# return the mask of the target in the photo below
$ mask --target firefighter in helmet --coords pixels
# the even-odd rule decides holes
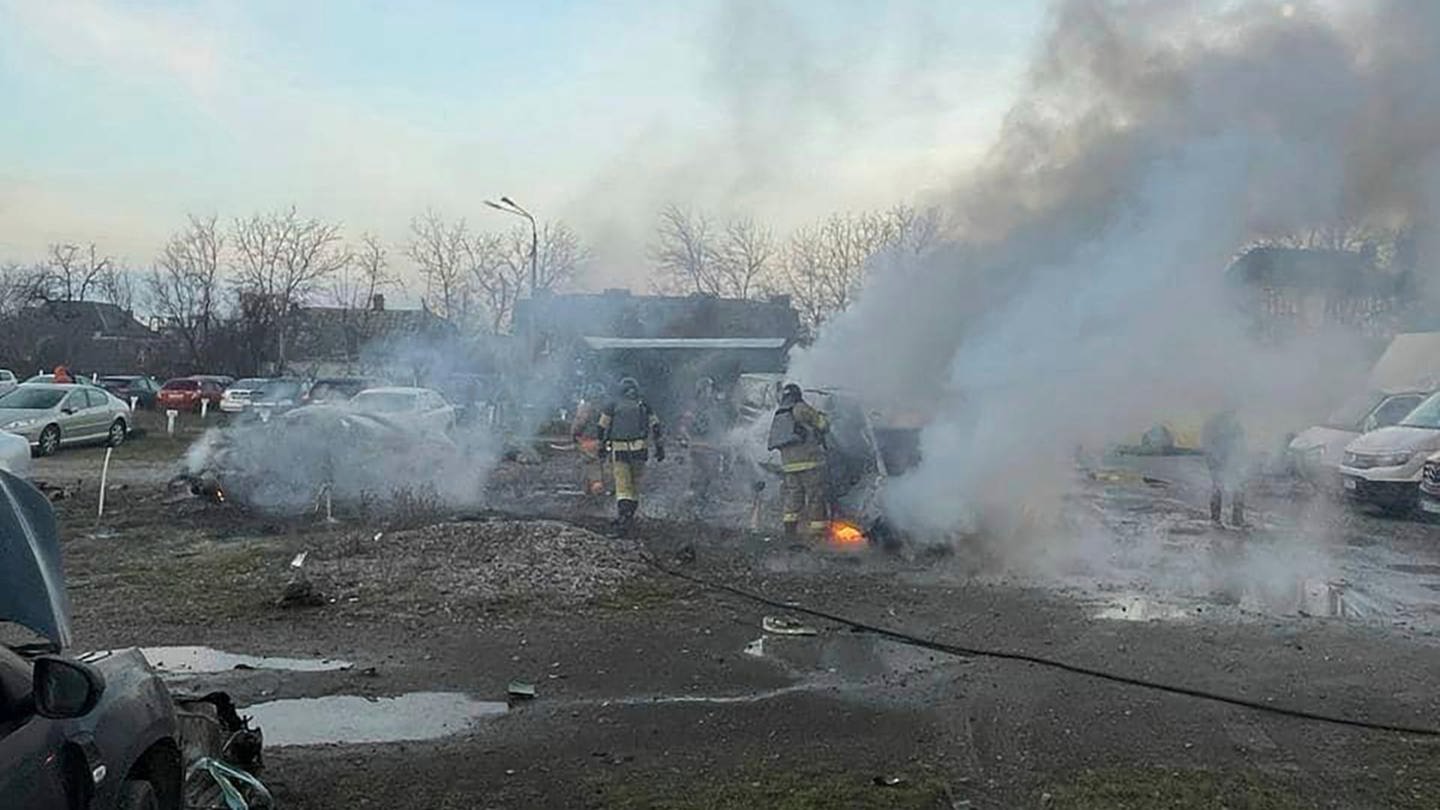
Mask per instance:
[[[714,378],[704,376],[696,384],[694,398],[678,423],[678,431],[682,444],[688,451],[691,464],[690,477],[690,499],[696,510],[701,509],[708,502],[713,486],[724,473],[727,463],[726,453],[721,443],[725,427]]]
[[[594,383],[586,388],[583,397],[577,405],[571,428],[572,438],[581,455],[581,486],[585,496],[598,496],[605,492],[602,448],[600,438],[601,431],[599,422],[606,390],[602,384]]]
[[[795,537],[803,520],[807,534],[814,536],[822,534],[827,527],[829,507],[826,483],[826,437],[829,427],[828,417],[804,401],[803,394],[798,384],[789,383],[782,388],[779,407],[772,418],[768,444],[770,450],[780,450],[783,474],[782,492],[784,529],[787,537]]]
[[[665,455],[661,422],[642,397],[637,381],[629,376],[620,380],[620,398],[605,406],[599,418],[600,436],[610,454],[617,507],[617,526],[623,530],[633,524],[639,505],[639,486],[644,464],[650,458],[649,447],[653,439],[655,461],[664,461]]]

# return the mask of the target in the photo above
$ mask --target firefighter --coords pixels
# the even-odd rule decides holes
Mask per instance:
[[[649,442],[653,439],[656,462],[664,462],[665,454],[661,422],[642,397],[637,381],[629,376],[620,381],[620,398],[605,406],[599,418],[600,437],[610,455],[617,507],[617,528],[623,531],[633,525],[639,505],[639,486],[644,464],[649,458]]]
[[[57,384],[73,384],[75,381],[67,366],[63,364],[58,364],[53,371],[53,381]]]
[[[704,377],[697,383],[693,400],[679,422],[678,429],[682,444],[687,449],[691,464],[690,497],[697,510],[707,502],[714,483],[723,474],[726,464],[726,454],[719,442],[723,434],[724,426],[713,378]]]
[[[581,487],[586,496],[598,496],[605,492],[600,422],[602,403],[605,393],[604,386],[597,383],[588,387],[578,405],[571,426],[572,438],[581,455]]]
[[[826,483],[826,437],[829,427],[828,416],[804,402],[803,393],[797,384],[789,383],[782,388],[779,407],[773,416],[768,444],[770,450],[780,450],[783,474],[782,493],[785,536],[792,539],[799,534],[801,520],[805,521],[806,532],[812,536],[822,535],[827,528],[829,507]]]
[[[1245,432],[1234,409],[1226,409],[1209,418],[1202,428],[1202,445],[1211,479],[1210,518],[1216,524],[1221,526],[1224,497],[1228,494],[1231,500],[1232,523],[1237,527],[1245,526],[1243,491],[1246,473]]]

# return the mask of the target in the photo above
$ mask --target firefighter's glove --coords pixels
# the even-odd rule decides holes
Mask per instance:
[[[666,454],[664,445],[657,445],[655,449],[655,458],[657,462],[662,462],[666,459]]]

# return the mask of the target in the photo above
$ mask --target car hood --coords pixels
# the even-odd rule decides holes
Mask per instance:
[[[62,648],[70,646],[69,600],[65,588],[55,519],[48,500],[34,487],[10,473],[0,471],[0,620],[17,623],[43,636]]]
[[[1369,455],[1378,455],[1391,453],[1440,450],[1440,430],[1399,426],[1391,426],[1382,428],[1360,436],[1346,446],[1347,452]]]
[[[1338,456],[1350,442],[1361,435],[1358,431],[1352,431],[1326,426],[1313,426],[1297,434],[1290,444],[1290,449],[1295,452],[1305,452],[1314,448],[1323,448],[1325,456]]]
[[[30,409],[8,408],[0,408],[0,426],[22,419],[39,419],[44,418],[52,414],[53,409]]]

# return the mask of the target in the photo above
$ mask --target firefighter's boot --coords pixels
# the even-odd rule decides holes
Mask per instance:
[[[638,501],[627,499],[617,500],[617,516],[615,524],[618,533],[622,535],[627,534],[634,525],[636,513],[638,509]]]
[[[1233,496],[1232,505],[1232,524],[1238,528],[1242,528],[1246,526],[1244,511],[1244,506],[1243,495],[1237,493]]]

